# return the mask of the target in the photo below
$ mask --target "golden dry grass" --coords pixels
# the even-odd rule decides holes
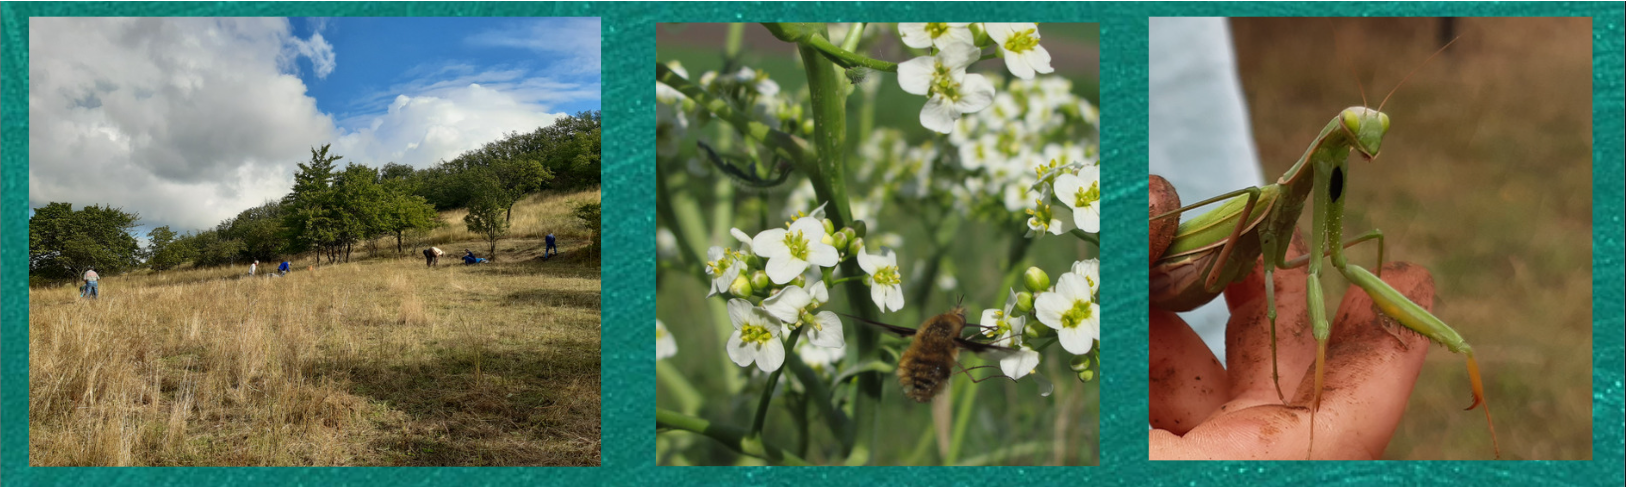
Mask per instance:
[[[599,395],[599,269],[597,259],[574,258],[585,244],[560,225],[563,254],[547,262],[536,259],[541,239],[500,241],[498,263],[477,267],[451,265],[427,269],[419,258],[379,258],[306,270],[306,259],[287,278],[245,277],[246,268],[194,269],[105,278],[100,301],[81,300],[73,286],[43,287],[30,290],[30,458],[32,465],[599,465],[600,454]],[[564,222],[570,208],[539,205],[516,207],[515,220]],[[596,190],[567,197],[599,197]]]

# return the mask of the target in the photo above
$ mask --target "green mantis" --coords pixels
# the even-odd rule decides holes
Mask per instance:
[[[1474,401],[1469,410],[1486,403],[1479,368],[1470,345],[1452,328],[1359,265],[1347,261],[1344,248],[1369,240],[1378,240],[1378,263],[1383,264],[1383,234],[1377,230],[1343,241],[1342,223],[1349,156],[1353,152],[1370,161],[1379,155],[1384,135],[1390,127],[1389,116],[1377,110],[1358,105],[1341,111],[1322,130],[1300,159],[1273,185],[1241,189],[1150,217],[1150,223],[1179,216],[1182,212],[1224,201],[1220,206],[1178,226],[1168,247],[1153,261],[1150,276],[1150,306],[1184,312],[1212,300],[1227,285],[1244,279],[1253,267],[1256,258],[1263,255],[1268,316],[1272,324],[1273,382],[1279,381],[1276,360],[1274,270],[1308,266],[1307,307],[1317,346],[1311,407],[1311,443],[1306,458],[1314,451],[1315,417],[1321,399],[1326,351],[1331,329],[1327,316],[1320,280],[1325,255],[1340,274],[1370,295],[1380,311],[1391,319],[1466,358]],[[1288,244],[1309,197],[1313,203],[1310,251],[1291,260],[1287,258]],[[1500,456],[1489,408],[1484,409],[1496,456]],[[1278,383],[1277,395],[1286,403]]]

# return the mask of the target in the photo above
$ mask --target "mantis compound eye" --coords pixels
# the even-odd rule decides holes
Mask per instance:
[[[1360,118],[1361,118],[1356,109],[1352,108],[1342,112],[1341,117],[1346,130],[1352,133],[1359,133],[1360,123]]]
[[[1380,133],[1386,133],[1390,127],[1390,120],[1387,114],[1380,112],[1378,116],[1381,128]]]

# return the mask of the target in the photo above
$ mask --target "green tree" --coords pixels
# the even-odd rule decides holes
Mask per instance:
[[[417,229],[422,230],[428,230],[440,225],[439,217],[434,208],[421,196],[403,193],[394,193],[389,195],[390,201],[385,207],[385,212],[381,220],[386,225],[385,229],[396,237],[398,256],[402,251],[402,236],[405,231]]]
[[[148,232],[149,242],[147,253],[148,259],[147,263],[150,268],[156,271],[168,270],[179,266],[185,259],[187,255],[186,243],[178,240],[178,235],[167,226],[159,226]]]
[[[498,199],[490,197],[479,197],[469,207],[464,220],[468,229],[473,232],[483,235],[489,243],[489,254],[495,257],[495,248],[497,240],[505,234],[508,228],[508,222],[503,216],[504,207]]]
[[[130,232],[137,224],[140,216],[116,208],[93,205],[74,211],[70,203],[54,202],[36,210],[30,221],[30,273],[48,278],[75,278],[87,268],[94,267],[101,273],[112,275],[140,266],[141,248]]]
[[[319,252],[318,256],[328,255],[331,263],[335,259],[334,246],[339,239],[341,231],[341,223],[331,205],[333,193],[331,186],[335,178],[334,163],[343,157],[328,154],[330,146],[326,144],[319,149],[312,148],[310,162],[297,164],[300,170],[296,175],[293,191],[284,198],[285,211],[282,218],[286,252],[295,254],[314,250]]]
[[[575,208],[574,215],[590,232],[590,252],[597,253],[600,247],[601,209],[600,203],[595,202],[591,203],[584,203]]]

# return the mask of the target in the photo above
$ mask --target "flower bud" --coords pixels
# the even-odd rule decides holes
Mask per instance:
[[[1049,290],[1050,282],[1048,275],[1042,270],[1037,267],[1031,267],[1025,271],[1023,278],[1024,285],[1029,291],[1037,293]]]
[[[1078,379],[1082,382],[1089,382],[1093,380],[1096,372],[1090,369],[1086,369],[1078,372],[1077,375]]]
[[[802,275],[799,275],[791,281],[788,285],[792,285],[796,286],[800,288],[806,288],[806,277]]]
[[[1025,341],[1031,339],[1037,339],[1049,337],[1053,337],[1056,335],[1055,330],[1041,322],[1034,320],[1026,324],[1024,332]]]
[[[749,279],[744,276],[738,276],[729,288],[730,294],[736,297],[744,299],[750,297],[754,291]]]
[[[770,286],[771,282],[765,271],[759,270],[752,273],[749,282],[752,288],[756,290],[765,290]]]
[[[850,241],[850,237],[846,231],[848,229],[844,229],[844,231],[835,233],[832,238],[834,243],[833,246],[840,250],[844,250],[847,248]]]
[[[830,219],[826,218],[822,220],[823,226],[827,234],[835,234],[836,230],[833,223]]]
[[[849,255],[858,255],[858,253],[863,251],[865,247],[863,238],[853,238],[848,247]]]
[[[1069,365],[1070,369],[1077,372],[1087,370],[1090,368],[1091,360],[1091,356],[1088,354],[1084,355],[1078,355],[1071,357]]]
[[[807,119],[802,122],[801,129],[804,134],[812,134],[815,129],[815,124],[813,120]]]
[[[838,232],[846,236],[846,241],[850,242],[854,239],[858,237],[857,232],[851,227],[847,227],[842,229]]]
[[[1032,293],[1024,291],[1017,294],[1018,301],[1014,309],[1018,314],[1027,314],[1033,311],[1034,300],[1034,296]]]

